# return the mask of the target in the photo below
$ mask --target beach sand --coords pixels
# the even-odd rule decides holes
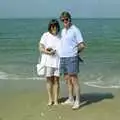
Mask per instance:
[[[31,80],[21,80],[17,81],[13,80],[13,81],[4,80],[0,80],[0,120],[119,120],[120,114],[120,89],[102,89],[94,88],[83,85],[81,85],[81,105],[80,109],[76,110],[71,110],[71,106],[58,104],[60,105],[56,106],[47,106],[47,94],[45,86],[45,81]],[[67,95],[66,86],[65,84],[61,84],[60,102],[66,99]]]

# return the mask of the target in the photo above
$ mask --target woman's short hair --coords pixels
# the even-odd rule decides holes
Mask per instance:
[[[57,29],[56,33],[57,35],[60,31],[60,27],[59,23],[57,19],[51,19],[49,22],[48,26],[48,30],[51,34],[51,26],[54,25],[55,25]]]

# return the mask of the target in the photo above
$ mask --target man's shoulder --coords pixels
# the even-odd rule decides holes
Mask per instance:
[[[62,28],[61,32],[65,31],[65,28]]]
[[[76,25],[72,25],[71,29],[72,28],[74,30],[79,30],[79,29]]]
[[[75,25],[73,25],[72,27],[72,31],[73,30],[75,34],[81,34],[81,30]]]

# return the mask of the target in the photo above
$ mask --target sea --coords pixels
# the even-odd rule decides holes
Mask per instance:
[[[79,74],[80,82],[87,86],[103,88],[110,88],[115,89],[120,88],[120,19],[105,19],[99,18],[101,19],[73,19],[73,24],[74,24],[81,30],[86,46],[85,50],[81,53],[81,56],[84,61],[83,63],[80,63],[80,72]],[[48,19],[41,18],[43,19],[0,19],[0,81],[27,80],[42,80],[45,78],[42,78],[37,75],[36,68],[37,63],[40,56],[39,49],[39,42],[42,34],[47,31],[47,29],[48,23],[51,18],[46,18]],[[62,30],[62,24],[60,23]]]

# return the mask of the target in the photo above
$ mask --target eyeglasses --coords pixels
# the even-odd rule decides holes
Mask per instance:
[[[69,21],[69,18],[68,18],[61,19],[62,22],[67,21]]]

